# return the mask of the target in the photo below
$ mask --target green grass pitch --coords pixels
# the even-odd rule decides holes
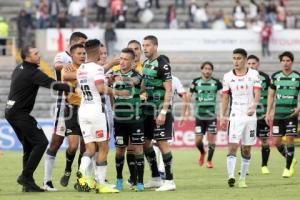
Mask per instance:
[[[64,188],[60,186],[59,181],[64,169],[64,152],[58,153],[54,172],[53,183],[60,191],[53,193],[49,192],[41,193],[21,193],[21,186],[17,184],[16,179],[20,172],[22,155],[21,152],[2,152],[0,158],[0,200],[16,200],[20,199],[25,200],[43,200],[96,199],[106,199],[113,200],[118,199],[141,200],[145,199],[154,200],[187,200],[192,199],[203,200],[207,199],[220,200],[226,199],[231,200],[235,199],[260,200],[277,200],[281,199],[286,200],[300,199],[300,164],[296,165],[295,174],[293,178],[282,178],[281,175],[286,162],[282,158],[275,148],[272,148],[269,163],[270,175],[261,175],[260,171],[261,167],[261,154],[258,148],[254,149],[250,166],[250,174],[247,179],[248,188],[229,188],[227,184],[226,165],[226,160],[227,148],[217,148],[214,158],[215,169],[207,169],[205,166],[201,167],[197,166],[198,153],[195,149],[177,149],[173,151],[174,159],[174,173],[177,190],[170,192],[157,192],[150,190],[145,190],[144,192],[138,193],[131,190],[125,185],[125,190],[118,194],[97,194],[93,192],[89,193],[81,193],[77,192],[72,188],[75,181],[75,174],[77,166],[77,161],[74,161],[73,168],[73,173],[68,187]],[[114,151],[109,152],[109,166],[107,178],[111,183],[115,183]],[[38,184],[42,186],[43,178],[43,159],[38,169],[35,174],[35,179]],[[146,163],[145,172],[145,183],[149,178],[149,168]],[[295,158],[300,161],[300,149],[296,148]],[[128,177],[128,170],[126,164],[124,167],[124,179]],[[239,170],[240,162],[238,158],[236,172]]]

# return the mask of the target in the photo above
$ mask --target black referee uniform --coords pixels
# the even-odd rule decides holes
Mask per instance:
[[[17,66],[12,73],[10,91],[5,111],[5,117],[16,133],[17,136],[23,146],[23,170],[18,179],[18,183],[22,185],[30,191],[37,191],[42,190],[34,183],[33,174],[37,167],[45,151],[48,144],[48,141],[43,131],[35,119],[30,114],[34,106],[39,87],[51,88],[55,90],[69,92],[74,89],[66,84],[58,82],[48,76],[38,69],[38,65],[24,61],[24,62]]]

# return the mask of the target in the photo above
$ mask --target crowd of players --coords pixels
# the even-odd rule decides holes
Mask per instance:
[[[156,191],[169,191],[177,189],[173,177],[173,158],[169,142],[172,138],[173,130],[172,97],[177,93],[183,100],[180,124],[189,117],[191,100],[196,104],[195,144],[200,153],[198,164],[203,166],[206,153],[203,143],[203,136],[207,133],[208,147],[206,168],[214,168],[212,160],[215,149],[215,139],[217,132],[216,102],[219,93],[221,98],[220,121],[220,128],[228,131],[228,154],[227,159],[228,185],[233,188],[235,181],[236,154],[241,142],[241,167],[238,187],[247,187],[246,178],[251,157],[251,146],[256,143],[256,137],[260,138],[262,143],[262,174],[271,173],[267,167],[270,151],[268,140],[271,126],[275,146],[286,159],[286,164],[282,177],[293,177],[296,161],[294,157],[294,139],[297,133],[298,117],[300,109],[297,105],[300,86],[300,74],[292,69],[294,58],[292,52],[284,52],[278,57],[283,68],[270,77],[259,70],[259,58],[254,55],[248,56],[246,50],[238,48],[233,51],[233,69],[224,75],[223,83],[213,77],[214,64],[206,61],[200,66],[201,76],[193,80],[187,93],[178,78],[172,75],[169,57],[157,54],[158,40],[154,35],[145,36],[142,43],[132,39],[121,52],[119,57],[108,60],[105,46],[98,39],[88,39],[84,33],[74,31],[70,38],[69,49],[56,55],[54,65],[58,81],[51,79],[37,69],[40,57],[37,49],[28,45],[21,50],[23,62],[14,69],[11,87],[6,109],[6,117],[23,145],[24,152],[22,173],[18,178],[18,183],[22,185],[24,192],[57,191],[52,182],[52,176],[56,155],[65,137],[68,139],[65,170],[60,182],[63,187],[68,185],[77,149],[80,145],[80,152],[78,163],[77,180],[74,187],[77,191],[88,192],[92,190],[101,193],[117,193],[123,190],[124,179],[122,173],[126,155],[130,176],[126,181],[135,191],[142,191],[146,188],[156,188]],[[60,90],[58,96],[54,132],[49,146],[42,130],[30,115],[39,86]],[[116,179],[115,184],[111,184],[106,180],[107,162],[110,137],[114,137],[116,149],[115,156]],[[45,152],[44,185],[42,189],[34,183],[33,174]],[[144,157],[146,157],[151,170],[151,179],[144,185]],[[18,80],[26,75],[28,91],[31,95],[29,99],[24,99],[24,95],[19,91],[25,87]],[[288,144],[283,144],[281,139],[286,134]],[[141,61],[142,50],[146,58],[145,62]],[[230,101],[229,121],[227,117],[227,109]],[[159,166],[156,157],[160,157]]]

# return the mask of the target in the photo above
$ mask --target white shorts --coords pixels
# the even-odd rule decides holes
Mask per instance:
[[[257,123],[256,119],[247,120],[235,119],[231,119],[229,125],[228,143],[239,143],[241,140],[241,144],[244,145],[252,145],[256,144],[256,127]]]
[[[109,139],[109,133],[107,129],[107,122],[106,118],[105,113],[100,112],[100,108],[99,110],[98,107],[90,106],[81,106],[78,111],[80,128],[81,128],[82,134],[85,144],[93,142],[99,142],[108,141]]]
[[[60,105],[61,106],[56,106],[55,110],[55,114],[54,129],[54,134],[64,137],[65,137],[66,128],[65,123],[64,116],[65,102],[63,99]]]

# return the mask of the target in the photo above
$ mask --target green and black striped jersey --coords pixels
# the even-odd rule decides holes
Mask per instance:
[[[141,101],[140,96],[141,84],[142,76],[138,73],[133,70],[131,70],[125,74],[122,73],[121,70],[119,70],[114,72],[113,73],[114,76],[120,76],[126,78],[130,78],[134,79],[138,81],[138,84],[134,85],[132,81],[117,81],[113,83],[113,88],[117,90],[129,90],[130,94],[130,96],[126,97],[121,97],[115,96],[114,99],[114,111],[115,117],[114,115],[115,121],[116,121],[120,123],[135,123],[142,120],[142,116]]]
[[[269,89],[271,82],[270,77],[265,73],[261,71],[259,71],[259,74],[261,82],[261,95],[259,105],[257,108],[256,112],[257,116],[258,119],[262,119],[265,116],[267,108],[268,88]]]
[[[143,65],[143,77],[144,85],[146,90],[147,98],[146,107],[145,105],[144,113],[147,115],[157,115],[160,111],[162,108],[164,100],[165,93],[165,89],[163,85],[164,82],[172,80],[171,69],[170,65],[166,61],[163,57],[159,56],[157,59],[150,61],[151,60],[146,60]]]
[[[202,117],[214,117],[215,115],[216,103],[216,99],[218,91],[222,89],[222,84],[218,79],[212,78],[206,81],[200,77],[193,80],[190,86],[190,93],[195,94],[195,103],[197,110],[197,116]]]
[[[293,109],[297,107],[298,103],[298,98],[300,87],[300,73],[296,71],[292,71],[289,75],[285,75],[282,71],[278,71],[272,75],[272,79],[271,80],[272,82],[270,87],[274,90],[275,90],[275,118],[280,119],[289,118],[292,113],[293,113]]]

